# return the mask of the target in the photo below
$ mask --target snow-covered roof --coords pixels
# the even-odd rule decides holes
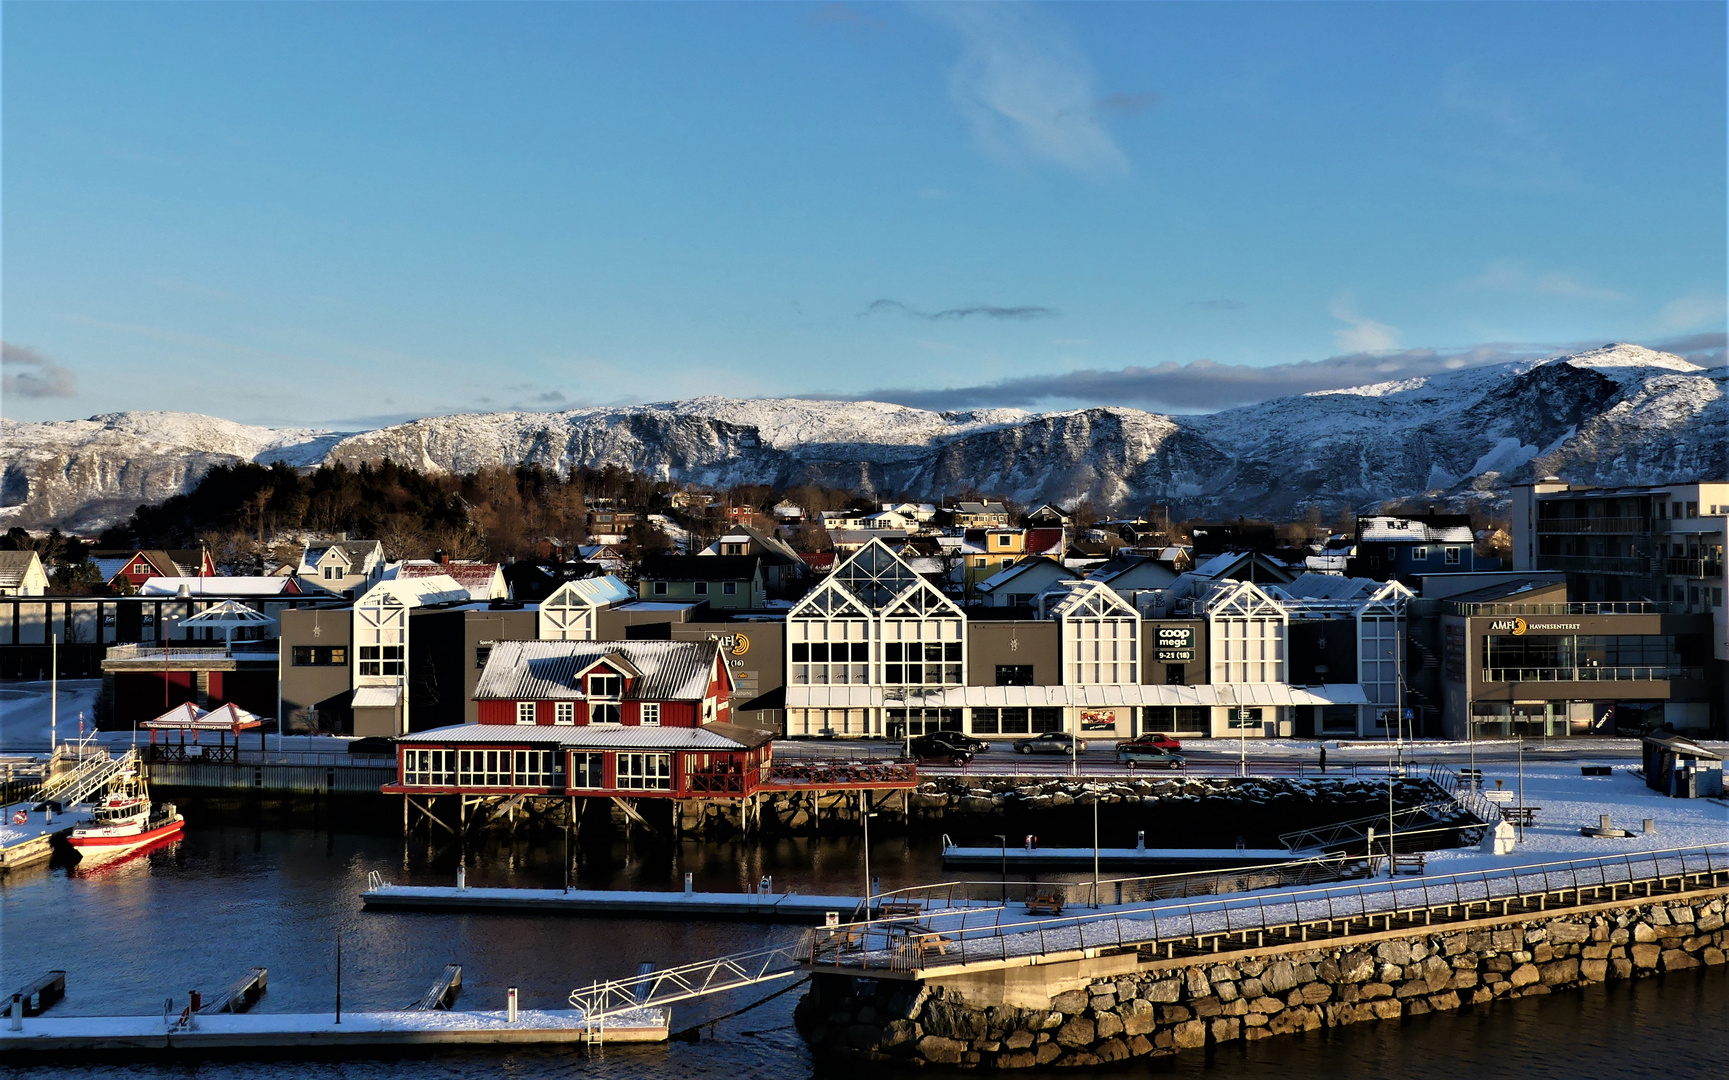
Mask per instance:
[[[1400,541],[1454,543],[1468,544],[1474,542],[1474,535],[1469,525],[1435,525],[1424,521],[1388,516],[1359,518],[1358,541]]]
[[[34,564],[39,567],[39,556],[32,550],[0,551],[0,587],[16,587],[22,584]]]
[[[596,724],[569,726],[486,724],[461,724],[427,730],[398,737],[395,741],[408,744],[454,745],[471,743],[540,744],[580,750],[635,749],[704,751],[734,751],[763,745],[773,740],[772,733],[740,725],[713,723],[697,727]]]
[[[452,560],[444,563],[431,560],[407,560],[398,564],[386,576],[400,579],[413,578],[428,578],[446,574],[467,590],[472,599],[488,599],[506,595],[498,563]]]
[[[184,589],[192,597],[211,596],[277,596],[294,593],[297,588],[292,578],[273,576],[220,577],[151,577],[139,586],[139,594],[145,596],[177,596]]]
[[[380,604],[389,598],[410,608],[471,599],[469,591],[448,575],[441,574],[426,577],[394,578],[382,581],[371,588],[356,601],[356,606]]]
[[[866,708],[908,704],[923,707],[1111,707],[1146,705],[1233,706],[1348,705],[1368,704],[1366,693],[1359,684],[1331,684],[1301,687],[1280,683],[1174,685],[1126,684],[1052,684],[1029,686],[964,686],[896,696],[879,686],[787,686],[786,703],[788,708]]]
[[[1037,555],[1016,562],[1002,569],[976,586],[978,591],[988,593],[994,591],[1030,570],[1043,569],[1063,573],[1064,566],[1048,556]]]
[[[476,700],[586,700],[581,674],[603,660],[625,665],[638,672],[624,698],[644,701],[699,700],[706,695],[720,645],[716,642],[652,641],[501,641],[494,645],[474,692]]]

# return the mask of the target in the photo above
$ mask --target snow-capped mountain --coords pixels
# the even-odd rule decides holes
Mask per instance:
[[[1725,369],[1704,369],[1673,355],[1621,343],[1577,354],[1462,369],[1433,377],[1306,394],[1206,415],[1170,416],[1115,406],[1036,414],[1013,409],[941,413],[884,403],[716,398],[553,413],[500,413],[433,417],[357,434],[250,427],[186,413],[129,413],[50,423],[0,422],[6,453],[0,515],[31,524],[58,522],[87,526],[184,489],[214,463],[239,460],[355,463],[387,457],[418,468],[464,472],[495,464],[538,463],[551,469],[616,464],[675,480],[706,484],[819,482],[929,498],[971,487],[1031,502],[1083,498],[1125,509],[1170,502],[1173,514],[1287,514],[1312,506],[1361,508],[1390,497],[1497,500],[1513,481],[1551,473],[1578,483],[1652,483],[1729,476]]]

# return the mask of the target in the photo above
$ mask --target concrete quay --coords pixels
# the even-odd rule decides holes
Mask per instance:
[[[769,923],[823,924],[832,912],[844,923],[859,917],[862,897],[788,893],[737,893],[487,888],[378,884],[361,894],[364,908],[373,911],[451,910],[468,912],[513,911],[634,918],[721,919]]]

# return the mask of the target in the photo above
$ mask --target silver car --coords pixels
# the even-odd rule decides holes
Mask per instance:
[[[1020,741],[1016,744],[1015,751],[1022,754],[1047,753],[1068,755],[1077,752],[1084,752],[1087,748],[1086,740],[1079,740],[1075,749],[1071,749],[1071,743],[1075,741],[1071,734],[1060,732],[1047,732],[1036,737]]]

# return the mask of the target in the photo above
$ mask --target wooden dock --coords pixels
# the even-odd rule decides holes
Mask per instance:
[[[122,1057],[131,1062],[167,1057],[270,1051],[271,1058],[334,1051],[412,1052],[418,1049],[463,1046],[529,1046],[588,1043],[601,1033],[607,1043],[666,1041],[668,1034],[668,1012],[648,1008],[632,1015],[607,1019],[603,1026],[589,1024],[580,1010],[560,1010],[521,1010],[513,1023],[505,1012],[408,1011],[344,1013],[339,1024],[332,1013],[302,1014],[199,1014],[190,1025],[160,1016],[30,1018],[22,1021],[22,1030],[0,1024],[0,1056],[13,1063],[25,1058]]]
[[[366,910],[524,911],[612,917],[732,920],[773,923],[823,924],[831,912],[842,922],[853,921],[862,901],[860,897],[788,893],[728,893],[488,888],[376,884],[360,895]]]

